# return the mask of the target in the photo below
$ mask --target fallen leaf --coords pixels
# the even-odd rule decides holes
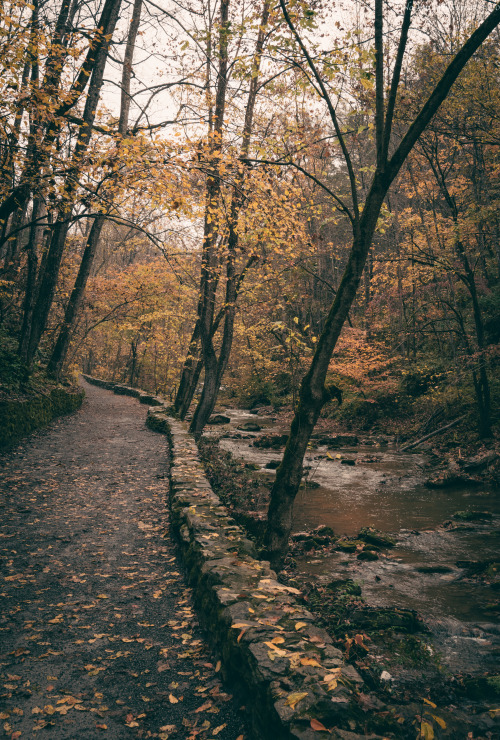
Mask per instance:
[[[96,724],[96,728],[99,729],[103,730],[107,730],[108,728],[106,724]]]
[[[220,671],[221,667],[221,660],[217,661],[215,668],[215,671],[216,673]]]
[[[200,706],[199,708],[195,710],[195,713],[203,712],[212,707],[212,702],[209,701]]]
[[[434,733],[432,725],[425,721],[421,723],[420,728],[419,738],[421,738],[424,740],[434,740]]]
[[[330,733],[330,729],[329,731],[322,723],[315,719],[311,719],[310,724],[310,726],[313,730],[317,731],[321,731]]]
[[[285,706],[290,706],[293,710],[297,704],[308,695],[307,692],[295,692],[290,694],[285,702]]]
[[[301,665],[308,666],[322,667],[320,663],[315,659],[310,657],[305,657],[300,660]]]
[[[446,729],[447,726],[445,721],[440,717],[433,714],[430,715],[433,717],[433,718],[442,729]]]
[[[172,694],[169,694],[169,699],[170,703],[174,704],[178,703],[179,700]]]
[[[436,707],[437,709],[437,705],[431,701],[425,698],[423,698],[423,702],[428,705],[435,709]]]
[[[295,625],[295,630],[297,630],[298,631],[307,626],[307,623],[303,622],[297,622]]]
[[[212,735],[215,736],[219,734],[227,725],[226,723],[217,727],[213,730]]]

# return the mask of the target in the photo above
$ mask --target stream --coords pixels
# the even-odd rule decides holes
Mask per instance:
[[[393,536],[397,541],[396,547],[378,554],[379,560],[365,562],[341,552],[329,553],[322,557],[305,555],[296,558],[298,570],[325,584],[333,580],[350,578],[360,585],[365,602],[371,606],[408,608],[418,611],[433,635],[433,641],[443,663],[453,672],[499,672],[500,630],[498,623],[498,591],[477,577],[477,563],[500,561],[500,501],[494,490],[483,485],[434,490],[425,487],[427,457],[421,453],[402,453],[382,441],[365,438],[355,447],[330,448],[321,445],[307,454],[304,464],[308,474],[294,504],[293,531],[311,530],[320,525],[329,525],[337,535],[355,536],[362,527],[370,526]],[[280,434],[288,432],[276,424],[272,416],[230,408],[223,411],[232,420],[223,426],[210,427],[210,434],[218,437],[221,449],[228,451],[236,458],[259,467],[255,474],[270,478],[276,474],[265,465],[281,459],[282,449],[263,449],[252,445],[261,434]],[[491,520],[450,524],[453,513],[464,510],[491,513]],[[249,422],[258,424],[262,431],[253,433],[238,431],[238,427]]]

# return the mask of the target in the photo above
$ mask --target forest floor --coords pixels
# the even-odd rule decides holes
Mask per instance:
[[[0,457],[1,556],[3,561],[0,670],[1,730],[11,740],[27,737],[67,739],[96,738],[191,738],[227,740],[250,738],[242,711],[220,682],[220,662],[211,655],[194,616],[190,590],[186,587],[169,532],[168,512],[165,503],[168,474],[167,439],[145,428],[146,409],[135,400],[84,384],[87,395],[81,410],[50,425]]]

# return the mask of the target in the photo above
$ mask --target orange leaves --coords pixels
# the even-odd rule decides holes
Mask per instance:
[[[330,733],[330,730],[329,730],[319,721],[315,719],[311,719],[310,724],[311,729],[312,729],[319,732],[325,732]]]

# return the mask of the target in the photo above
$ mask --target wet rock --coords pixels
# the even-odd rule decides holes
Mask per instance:
[[[459,521],[465,521],[469,522],[476,521],[491,521],[493,518],[493,514],[489,512],[480,512],[468,510],[463,511],[458,511],[453,514],[452,518]]]
[[[424,485],[428,488],[433,489],[444,489],[456,486],[476,486],[481,484],[481,481],[465,473],[461,473],[458,469],[452,468],[442,471],[440,471],[433,475],[425,481]]]
[[[247,422],[237,426],[237,429],[241,431],[248,432],[257,432],[261,431],[262,427],[258,424],[253,422]]]
[[[375,463],[380,462],[381,458],[380,456],[376,455],[366,455],[362,457],[360,457],[356,460],[359,462],[366,463]]]
[[[285,445],[288,439],[288,435],[284,434],[278,434],[276,435],[270,434],[264,435],[254,441],[254,447],[266,449],[274,449],[282,447]]]
[[[357,559],[363,561],[374,561],[379,559],[379,557],[376,551],[369,549],[364,549],[357,555]]]
[[[356,551],[357,547],[355,543],[346,541],[337,542],[336,549],[347,553],[352,553]]]
[[[352,612],[350,618],[357,628],[382,630],[383,629],[396,629],[410,633],[414,633],[422,630],[424,625],[420,621],[416,612],[412,610],[403,609],[377,608],[365,607]]]
[[[302,531],[303,532],[299,532],[292,534],[291,539],[294,542],[298,542],[305,541],[311,538],[311,534],[310,532]]]
[[[429,565],[427,566],[420,566],[416,568],[417,572],[424,574],[444,574],[448,573],[453,572],[453,569],[447,566],[439,565]]]
[[[355,596],[361,596],[362,591],[360,586],[351,579],[347,578],[348,579],[336,579],[329,582],[326,586],[327,589],[334,591],[341,591],[347,594]]]
[[[356,460],[352,458],[342,458],[340,462],[344,465],[354,466],[356,464]]]
[[[363,541],[382,548],[393,548],[396,544],[396,540],[389,536],[380,532],[372,527],[366,527],[361,529],[358,535],[358,538]]]
[[[355,446],[358,444],[359,440],[357,436],[353,434],[335,434],[337,435],[319,436],[317,440],[318,445],[325,445],[332,448],[339,448],[343,446]]]
[[[279,466],[281,462],[281,460],[272,460],[268,462],[267,462],[264,467],[271,470],[276,470]]]
[[[483,470],[496,462],[500,457],[495,451],[491,451],[484,454],[474,457],[462,462],[462,467],[465,472],[478,472]]]
[[[468,571],[468,574],[473,575],[484,573],[490,566],[494,565],[495,561],[491,560],[480,560],[476,561],[464,560],[459,560],[455,562],[457,567]]]
[[[208,424],[211,425],[215,425],[226,424],[230,423],[231,419],[227,416],[222,414],[216,414],[210,418]]]

